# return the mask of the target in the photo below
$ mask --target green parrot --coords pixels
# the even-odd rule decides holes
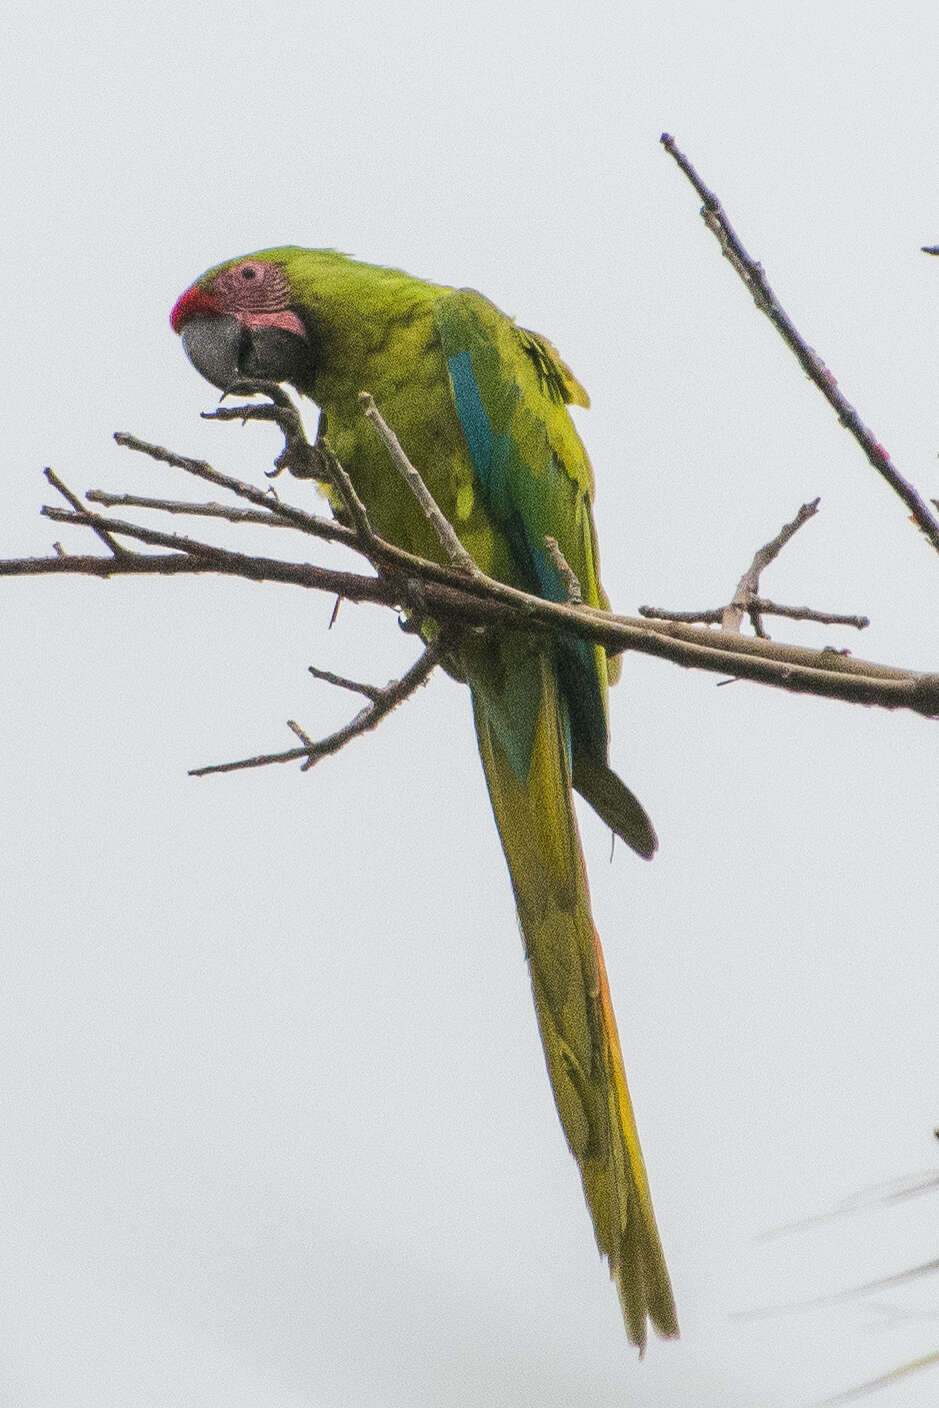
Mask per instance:
[[[283,246],[231,260],[206,271],[177,301],[170,318],[195,369],[223,391],[245,377],[289,383],[321,408],[319,431],[347,470],[378,534],[415,554],[443,562],[443,550],[425,515],[390,463],[385,447],[362,412],[358,393],[369,391],[462,542],[483,573],[556,602],[566,600],[566,587],[544,539],[555,538],[589,606],[609,608],[599,578],[591,466],[566,404],[589,405],[586,393],[547,339],[520,327],[478,292],[438,285],[328,251]],[[607,688],[617,672],[603,649],[569,636],[548,644],[516,631],[463,637],[450,668],[470,686],[479,750],[516,900],[548,1073],[567,1142],[578,1165],[599,1249],[608,1259],[631,1342],[644,1349],[647,1321],[664,1337],[679,1331],[628,1089],[599,938],[592,919],[586,873],[572,802],[572,786],[633,849],[648,859],[657,847],[655,832],[642,806],[608,766]]]

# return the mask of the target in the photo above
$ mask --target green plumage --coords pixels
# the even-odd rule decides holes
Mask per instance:
[[[285,274],[290,306],[303,320],[309,352],[306,371],[289,377],[321,407],[321,431],[348,472],[379,534],[413,552],[442,561],[442,550],[424,515],[387,460],[387,452],[361,411],[359,392],[369,391],[477,565],[490,576],[559,601],[566,593],[544,538],[555,537],[590,606],[605,608],[592,513],[593,473],[566,404],[587,404],[586,394],[548,341],[518,326],[478,292],[451,289],[348,259],[336,253],[287,247],[245,257],[256,271],[270,262]],[[630,1339],[644,1345],[647,1318],[662,1335],[677,1334],[677,1323],[626,1083],[599,941],[594,927],[571,795],[574,786],[639,854],[652,855],[656,837],[642,807],[607,765],[607,688],[611,672],[604,651],[570,637],[549,647],[520,633],[505,632],[462,644],[454,667],[470,685],[479,747],[517,902],[547,1065],[564,1131],[580,1170],[597,1238],[619,1292]],[[217,302],[219,314],[251,319],[220,292],[242,260],[210,270],[193,288]]]

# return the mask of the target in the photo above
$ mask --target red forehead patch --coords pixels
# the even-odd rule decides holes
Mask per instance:
[[[170,317],[171,326],[176,333],[180,333],[186,322],[196,317],[217,315],[220,310],[217,303],[195,284],[179,298],[173,308]]]

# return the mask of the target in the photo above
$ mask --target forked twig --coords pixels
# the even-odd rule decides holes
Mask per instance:
[[[866,628],[870,623],[866,616],[824,612],[808,607],[795,607],[777,604],[758,595],[761,572],[776,558],[789,540],[817,511],[820,500],[816,499],[802,505],[794,519],[783,526],[775,538],[757,550],[749,567],[739,580],[731,602],[726,606],[696,611],[673,611],[663,608],[640,606],[640,614],[645,618],[721,625],[723,631],[731,635],[738,634],[744,614],[748,616],[758,637],[769,640],[762,623],[762,615],[773,615],[831,625],[845,625],[860,629]]]
[[[758,612],[754,605],[759,588],[759,581],[762,570],[774,560],[785,545],[805,522],[817,512],[819,501],[818,497],[813,501],[802,505],[794,519],[782,527],[774,539],[757,550],[749,567],[739,580],[731,604],[725,609],[722,619],[722,630],[738,633],[744,614],[749,615],[757,635],[765,635]]]
[[[225,550],[189,537],[159,532],[92,512],[47,507],[42,511],[52,519],[131,539],[166,552],[160,554],[127,552],[107,558],[65,555],[0,562],[0,576],[61,574],[114,575],[218,572],[257,581],[281,581],[361,602],[368,601],[409,611],[415,620],[432,618],[443,628],[508,628],[572,634],[604,647],[612,655],[631,649],[682,665],[804,693],[892,709],[904,707],[929,718],[939,716],[939,676],[857,660],[830,650],[820,651],[704,629],[677,619],[653,620],[622,617],[583,604],[550,602],[488,577],[417,557],[366,532],[366,542],[355,528],[308,513],[250,485],[220,473],[205,462],[187,458],[124,433],[117,434],[118,443],[222,487],[249,501],[275,522],[318,538],[340,542],[367,557],[378,573],[376,577]],[[297,440],[303,427],[294,409],[277,404],[271,417]],[[259,406],[224,410],[251,418]],[[216,516],[209,506],[195,506],[196,515]],[[301,448],[297,462],[312,463]],[[267,389],[254,382],[244,390]],[[771,609],[758,598],[759,610]]]
[[[334,685],[366,694],[370,702],[346,725],[329,736],[317,741],[292,720],[287,725],[301,740],[302,747],[276,753],[191,769],[189,775],[198,777],[302,760],[304,772],[323,758],[337,752],[355,738],[373,730],[387,715],[425,683],[449,647],[442,638],[426,645],[420,657],[401,678],[381,688],[361,684],[310,666],[311,674]]]

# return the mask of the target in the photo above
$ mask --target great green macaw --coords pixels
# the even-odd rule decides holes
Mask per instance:
[[[178,299],[170,319],[197,371],[223,391],[245,377],[287,382],[320,406],[320,432],[347,470],[378,534],[412,552],[441,562],[443,551],[422,510],[388,460],[386,449],[361,411],[359,392],[368,390],[468,551],[485,574],[558,602],[567,594],[544,538],[555,537],[590,606],[609,607],[599,579],[591,467],[566,405],[589,403],[585,392],[548,340],[518,325],[479,293],[434,284],[330,251],[282,246],[228,261],[207,271]],[[572,802],[572,785],[637,853],[650,858],[658,843],[644,808],[608,766],[607,686],[616,673],[603,649],[570,637],[548,645],[520,632],[464,637],[452,666],[470,685],[479,750],[517,904],[546,1062],[562,1126],[580,1171],[597,1241],[618,1290],[629,1339],[643,1349],[647,1319],[663,1337],[678,1334],[677,1319],[633,1114]]]

